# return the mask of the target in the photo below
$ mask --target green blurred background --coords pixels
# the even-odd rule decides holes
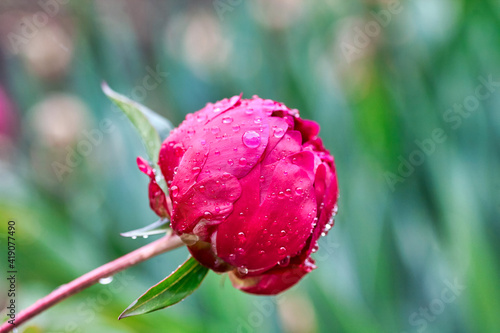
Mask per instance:
[[[243,92],[247,99],[255,94],[280,101],[321,124],[325,145],[335,155],[341,194],[336,225],[320,245],[316,258],[319,267],[299,284],[279,297],[259,297],[238,292],[225,278],[212,273],[192,296],[170,309],[117,321],[119,313],[151,285],[162,279],[187,258],[187,251],[181,248],[118,274],[110,284],[94,286],[58,305],[20,328],[21,332],[499,332],[500,288],[499,240],[500,182],[500,3],[494,0],[330,1],[281,0],[151,1],[1,0],[0,11],[0,145],[0,243],[5,254],[7,220],[17,221],[18,306],[24,308],[60,285],[151,240],[121,238],[118,233],[144,226],[156,220],[148,205],[146,176],[137,171],[135,157],[146,153],[131,125],[113,107],[99,88],[104,80],[114,89],[146,105],[176,123],[208,103]],[[5,309],[7,281],[0,277],[0,308]],[[0,267],[6,271],[6,255],[1,254]]]

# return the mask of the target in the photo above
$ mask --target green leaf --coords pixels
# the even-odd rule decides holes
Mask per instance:
[[[150,160],[155,164],[157,163],[159,151],[160,149],[162,140],[166,138],[173,127],[171,123],[166,119],[152,111],[146,107],[114,91],[104,82],[102,84],[102,89],[109,99],[118,106],[129,119],[137,130],[144,143]]]
[[[166,218],[163,218],[145,227],[120,234],[121,236],[126,237],[130,237],[134,238],[139,237],[153,235],[167,232],[170,230],[169,225],[170,220]]]
[[[144,314],[165,308],[179,302],[191,294],[200,285],[209,270],[197,262],[194,258],[191,257],[174,272],[166,278],[148,290],[123,311],[119,318],[120,319],[136,315]]]

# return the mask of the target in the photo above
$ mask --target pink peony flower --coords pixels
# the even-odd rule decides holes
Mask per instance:
[[[149,196],[151,207],[160,217],[171,217],[171,227],[184,240],[193,256],[203,265],[217,272],[228,272],[234,287],[255,294],[276,294],[292,286],[315,267],[311,254],[317,249],[318,239],[332,227],[338,196],[338,187],[333,157],[324,147],[318,135],[320,126],[312,121],[301,119],[297,110],[292,110],[278,102],[257,98],[241,99],[241,95],[210,104],[194,114],[188,114],[179,127],[173,130],[162,145],[159,156],[159,165],[170,191],[167,198],[156,182],[152,168],[143,159],[138,158],[139,168],[151,177]]]

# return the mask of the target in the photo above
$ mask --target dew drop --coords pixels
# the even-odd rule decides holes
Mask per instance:
[[[248,274],[248,268],[244,267],[246,266],[242,266],[238,268],[238,272],[242,275],[244,275]]]
[[[244,249],[240,247],[240,248],[237,249],[236,252],[241,255],[245,253],[245,250]]]
[[[283,229],[283,230],[280,231],[280,233],[281,237],[282,237],[286,236],[287,232],[287,231]]]
[[[246,158],[242,157],[241,159],[240,157],[239,164],[241,166],[245,166],[247,165],[247,161]]]
[[[233,127],[232,128],[234,132],[238,132],[240,129],[240,125],[233,125]]]
[[[222,108],[217,107],[215,108],[214,108],[213,112],[216,113],[223,111],[220,109]]]
[[[249,148],[256,148],[260,145],[261,141],[261,137],[260,136],[257,132],[253,131],[248,131],[244,133],[242,137],[243,144]]]
[[[220,132],[220,128],[217,126],[215,126],[211,128],[211,132],[212,134],[216,134]]]
[[[230,166],[234,165],[234,161],[232,159],[228,159],[228,161],[227,161],[229,165],[232,165]]]
[[[285,196],[284,192],[280,191],[277,196],[279,200],[280,199],[284,199],[285,197]]]
[[[286,253],[286,249],[285,247],[281,247],[278,249],[278,253],[281,255]]]
[[[150,236],[146,235],[141,236],[145,239],[146,239]]]
[[[249,114],[253,114],[254,110],[250,108],[245,110],[246,114],[251,115]]]
[[[254,119],[254,123],[258,124],[262,123],[262,118],[261,117],[257,117]]]
[[[264,176],[260,176],[260,179],[259,180],[261,183],[265,181],[265,177]]]
[[[317,241],[312,248],[311,250],[313,254],[314,253],[317,252],[319,248]]]
[[[224,172],[223,174],[223,178],[228,179],[231,177],[231,174],[227,172]]]
[[[295,190],[295,194],[299,196],[301,196],[303,193],[303,189],[299,187],[298,186]]]
[[[257,253],[262,256],[263,255],[265,254],[265,251],[263,250],[261,250]]]
[[[223,118],[222,119],[222,123],[227,124],[229,124],[233,122],[233,118],[228,116],[227,116]]]
[[[200,113],[196,116],[196,120],[199,122],[202,122],[206,120],[207,119],[207,115],[204,113]]]
[[[183,234],[181,235],[180,236],[181,240],[188,246],[193,245],[199,240],[199,237],[197,235],[189,234]]]
[[[246,241],[246,237],[244,232],[240,232],[236,235],[238,236],[238,240],[241,242],[245,242]]]
[[[179,191],[178,187],[174,185],[174,186],[171,187],[170,190],[172,194],[173,197],[176,197],[177,196]]]
[[[220,211],[220,207],[216,206],[215,209],[214,207],[215,213],[219,213]]]
[[[276,138],[281,138],[285,134],[285,130],[282,128],[278,127],[276,128],[275,128],[273,132],[273,136]]]
[[[113,276],[108,276],[110,277],[106,277],[99,279],[99,283],[105,285],[111,283],[113,280]]]
[[[130,238],[134,239],[137,239],[137,236],[133,236]]]
[[[193,167],[192,170],[193,174],[194,172],[195,174],[200,172],[201,170],[201,168],[199,167]]]
[[[279,266],[284,267],[288,266],[290,262],[290,256],[288,256],[278,262],[278,264]]]
[[[199,191],[203,193],[203,191],[204,193],[206,189],[205,186],[201,185],[199,188]]]
[[[286,189],[285,192],[285,196],[289,196],[288,197],[292,195],[292,190],[290,189]]]
[[[193,136],[195,134],[195,130],[192,128],[188,128],[186,132],[188,136]]]

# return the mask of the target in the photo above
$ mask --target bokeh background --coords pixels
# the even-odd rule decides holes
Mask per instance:
[[[322,241],[316,257],[319,268],[292,289],[278,297],[256,297],[236,291],[225,278],[212,273],[191,297],[171,308],[143,316],[117,320],[119,313],[151,285],[162,279],[188,257],[185,248],[164,254],[114,277],[110,284],[94,286],[58,305],[21,327],[17,332],[497,332],[499,327],[500,291],[499,237],[500,187],[500,3],[494,0],[330,1],[281,0],[145,1],[1,0],[0,7],[0,244],[5,253],[7,220],[17,221],[18,306],[23,309],[61,284],[152,240],[123,238],[118,233],[142,227],[156,220],[147,203],[147,178],[136,169],[135,157],[146,154],[137,134],[100,90],[101,81],[177,123],[206,104],[243,92],[245,97],[257,95],[281,101],[321,124],[325,145],[335,155],[341,194],[336,225]],[[5,309],[7,280],[0,278],[0,308]],[[7,255],[2,255],[0,267],[5,271]]]

